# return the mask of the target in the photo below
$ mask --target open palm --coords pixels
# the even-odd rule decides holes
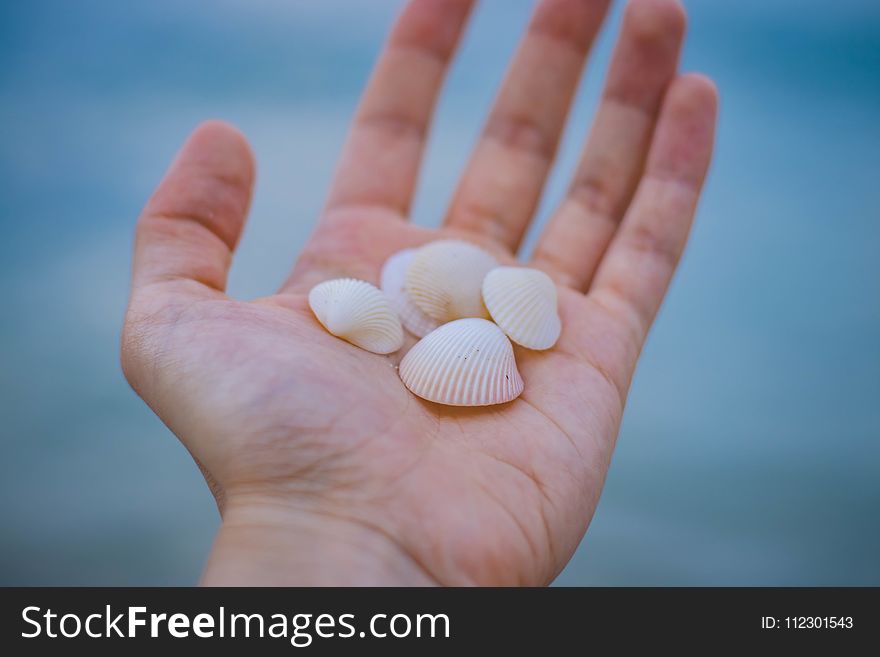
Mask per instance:
[[[557,346],[546,352],[515,351],[526,391],[510,404],[484,408],[446,407],[417,399],[400,383],[396,367],[412,340],[397,354],[383,357],[363,351],[324,332],[307,307],[310,286],[341,275],[377,282],[384,260],[397,250],[451,235],[478,243],[510,263],[535,210],[586,55],[606,9],[602,0],[543,0],[539,4],[440,230],[428,230],[406,222],[431,111],[445,70],[472,4],[469,0],[412,0],[399,18],[361,102],[323,217],[288,279],[275,295],[247,303],[231,299],[224,292],[231,254],[244,225],[253,179],[253,162],[243,136],[225,124],[209,121],[191,136],[138,222],[132,294],[123,337],[123,366],[133,386],[192,452],[218,500],[224,522],[204,578],[207,583],[348,583],[539,584],[549,582],[567,562],[587,528],[601,491],[638,354],[684,246],[712,149],[716,100],[713,85],[701,76],[675,74],[685,18],[676,0],[633,0],[628,8],[597,116],[569,193],[550,219],[531,260],[558,281],[562,334]]]

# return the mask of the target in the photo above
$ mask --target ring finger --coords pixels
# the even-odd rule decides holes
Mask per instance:
[[[534,263],[555,277],[559,282],[581,290],[585,290],[628,205],[640,177],[664,93],[675,74],[685,27],[685,14],[679,0],[631,0],[626,9],[618,43],[615,50],[600,104],[580,162],[566,197],[550,219],[533,255]]]

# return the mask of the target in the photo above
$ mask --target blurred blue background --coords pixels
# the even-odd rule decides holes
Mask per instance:
[[[126,298],[132,227],[140,208],[184,137],[204,117],[234,121],[250,137],[260,164],[253,213],[233,269],[231,293],[245,298],[269,293],[280,282],[316,219],[352,110],[398,1],[31,1],[0,4],[0,223],[2,457],[0,461],[0,584],[195,584],[219,520],[212,500],[187,452],[127,387],[117,362],[117,340]],[[558,584],[880,585],[880,4],[873,0],[688,0],[690,31],[682,67],[707,72],[717,80],[723,101],[715,163],[687,255],[638,369],[608,484],[589,533]],[[442,99],[414,217],[420,222],[437,223],[502,71],[531,10],[528,1],[487,0],[479,7]],[[560,197],[589,124],[620,17],[619,2],[595,48],[538,224]]]

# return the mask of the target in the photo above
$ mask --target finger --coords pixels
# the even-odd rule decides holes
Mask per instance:
[[[250,200],[254,174],[253,156],[243,135],[234,128],[222,122],[212,121],[200,125],[184,144],[163,180],[147,204],[137,223],[133,272],[133,289],[168,281],[195,283],[192,289],[224,290],[232,252],[242,231]]]
[[[410,0],[393,28],[357,110],[330,193],[328,209],[351,205],[377,205],[387,207],[403,214],[408,212],[416,182],[418,170],[433,109],[448,65],[473,4],[473,0]]]
[[[717,91],[710,79],[700,75],[691,74],[678,77],[671,85],[665,98],[646,166],[646,171],[620,227],[598,269],[589,295],[621,310],[632,325],[638,340],[643,340],[655,316],[684,248],[712,153],[717,109]]]
[[[536,265],[552,274],[559,282],[577,289],[585,289],[629,202],[640,175],[664,92],[675,74],[686,21],[684,9],[678,0],[631,0],[625,11],[621,32],[612,60],[602,98],[580,162],[565,199],[551,217],[532,257]]]
[[[512,249],[517,247],[538,203],[543,186],[553,160],[568,110],[590,46],[600,26],[608,4],[606,0],[542,0],[537,6],[531,22],[515,56],[486,125],[462,177],[447,216],[446,224],[482,234]]]

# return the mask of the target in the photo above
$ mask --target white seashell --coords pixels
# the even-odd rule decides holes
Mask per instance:
[[[374,286],[364,281],[348,278],[326,281],[315,286],[309,293],[309,304],[317,319],[330,333],[372,353],[387,354],[399,350],[403,344],[404,336],[400,322],[387,298]]]
[[[542,350],[552,347],[558,339],[561,329],[561,321],[558,314],[556,286],[550,277],[542,271],[521,267],[498,267],[487,274],[482,285],[483,299],[491,317],[506,335],[514,342],[529,349]]]
[[[492,322],[477,318],[464,318],[442,325],[415,344],[402,360],[399,367],[399,374],[406,387],[417,396],[433,402],[456,406],[482,406],[508,402],[519,396],[523,390],[524,384],[516,366],[512,345],[502,331]]]
[[[479,317],[488,319],[489,315],[482,301],[481,285],[485,275],[498,264],[491,255],[475,245],[459,240],[442,240],[428,244],[417,251],[413,257],[406,274],[405,286],[414,304],[428,316],[442,323],[465,317]]]
[[[380,283],[381,290],[386,296],[399,317],[405,329],[417,337],[421,338],[439,326],[439,322],[423,313],[411,300],[405,288],[406,272],[413,257],[417,250],[411,248],[399,251],[387,259],[382,269]]]

